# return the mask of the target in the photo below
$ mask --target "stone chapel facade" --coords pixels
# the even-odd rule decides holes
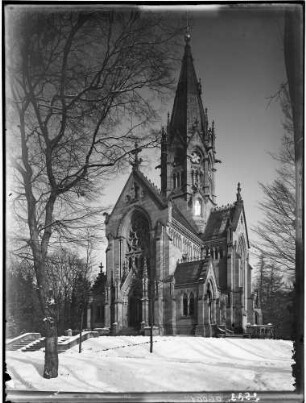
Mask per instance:
[[[207,109],[203,107],[201,95],[201,84],[196,77],[190,45],[190,35],[186,34],[184,54],[171,117],[162,132],[161,145],[161,186],[160,190],[143,175],[139,166],[140,162],[136,153],[132,171],[113,210],[105,219],[108,246],[106,252],[106,275],[104,279],[103,322],[98,324],[111,329],[112,335],[133,329],[143,333],[152,322],[156,333],[174,335],[179,334],[205,336],[217,335],[218,330],[227,328],[239,332],[245,331],[247,325],[255,322],[254,300],[251,290],[251,268],[248,257],[249,243],[244,206],[239,183],[235,202],[224,207],[218,207],[216,203],[215,188],[216,165],[220,162],[216,157],[214,122],[209,123]],[[93,318],[91,325],[95,326]]]

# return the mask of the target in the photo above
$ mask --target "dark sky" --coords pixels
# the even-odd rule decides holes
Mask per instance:
[[[263,197],[258,182],[268,183],[274,178],[276,164],[268,153],[278,151],[283,133],[281,111],[277,102],[269,103],[269,97],[274,95],[286,80],[283,51],[283,9],[281,5],[267,6],[250,6],[246,4],[242,7],[231,8],[224,6],[217,8],[202,6],[187,7],[191,29],[191,47],[197,74],[202,81],[202,95],[204,106],[208,108],[209,121],[215,120],[217,138],[216,143],[217,158],[222,159],[222,164],[218,165],[216,180],[217,205],[232,203],[236,197],[237,182],[241,182],[242,191],[251,242],[256,240],[251,230],[262,216],[257,204]],[[160,153],[154,152],[152,166],[143,167],[142,171],[159,186],[159,172],[153,169]],[[114,203],[119,195],[127,178],[128,174],[116,179],[116,185],[111,187],[111,197],[109,201]],[[184,18],[187,10],[176,7],[172,18]],[[166,125],[167,110],[171,113],[173,100],[171,100],[163,115],[161,124]],[[184,38],[182,38],[181,58],[183,54]],[[159,8],[161,12],[170,11]]]

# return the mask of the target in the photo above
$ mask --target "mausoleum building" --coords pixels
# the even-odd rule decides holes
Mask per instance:
[[[161,136],[161,179],[160,190],[142,172],[137,150],[134,157],[132,171],[111,213],[106,218],[106,235],[108,242],[106,253],[106,274],[103,278],[103,301],[96,296],[93,303],[104,308],[96,325],[110,328],[113,335],[132,329],[144,333],[152,322],[156,333],[174,335],[179,334],[205,336],[213,336],[225,328],[242,332],[246,330],[246,326],[256,322],[251,283],[252,269],[249,263],[249,243],[245,211],[239,182],[234,202],[219,208],[216,199],[216,167],[220,162],[217,158],[215,141],[216,137],[214,122],[209,121],[207,108],[203,106],[201,84],[196,75],[191,52],[190,35],[186,34],[184,54],[171,116]],[[95,328],[95,318],[92,314],[91,326]]]

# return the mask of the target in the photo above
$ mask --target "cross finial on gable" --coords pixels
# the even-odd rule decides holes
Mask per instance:
[[[142,151],[142,148],[138,146],[137,140],[135,143],[135,148],[130,153],[134,155],[134,159],[131,163],[133,170],[138,170],[139,166],[142,162],[143,160],[137,156]]]

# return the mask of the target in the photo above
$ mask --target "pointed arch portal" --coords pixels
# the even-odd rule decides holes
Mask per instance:
[[[144,213],[136,209],[131,215],[130,222],[127,228],[126,241],[127,243],[125,259],[125,265],[133,275],[129,289],[128,295],[127,320],[128,326],[139,330],[141,326],[141,322],[144,320],[146,307],[144,303],[147,291],[148,281],[143,279],[150,276],[150,224]]]

